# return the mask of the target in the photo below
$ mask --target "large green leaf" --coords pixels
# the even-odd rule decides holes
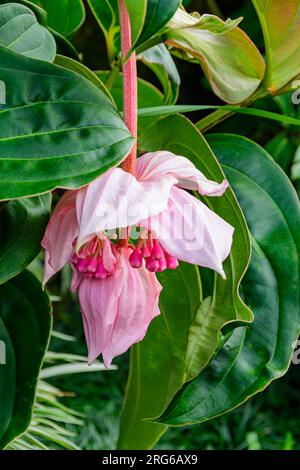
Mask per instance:
[[[31,1],[44,9],[47,13],[47,22],[50,27],[64,36],[69,36],[78,30],[82,24],[85,18],[85,11],[84,6],[82,0],[31,0]]]
[[[40,245],[50,213],[51,199],[50,194],[36,197],[10,201],[0,213],[0,284],[2,284],[18,274],[29,264],[33,261],[41,249]]]
[[[283,375],[289,366],[293,352],[293,346],[299,334],[300,326],[299,297],[299,272],[300,222],[299,203],[296,195],[288,179],[280,168],[262,148],[245,138],[231,135],[211,135],[209,142],[219,159],[235,191],[246,216],[252,235],[253,252],[250,266],[243,283],[243,293],[246,301],[254,311],[255,320],[250,327],[236,329],[225,345],[206,369],[193,381],[185,386],[160,419],[164,423],[175,425],[201,422],[227,412],[241,404],[250,397],[266,388],[271,381]]]
[[[179,92],[180,81],[180,77],[175,64],[166,46],[162,43],[151,48],[139,54],[137,58],[140,60],[152,70],[159,80],[163,88],[165,97],[164,104],[169,105],[174,104],[177,100]]]
[[[20,4],[25,6],[29,8],[35,15],[39,23],[46,27],[47,24],[47,14],[44,9],[43,9],[39,6],[36,4],[32,2],[35,0],[16,0],[13,2],[10,0],[0,0],[0,4],[12,4],[10,3]]]
[[[39,283],[32,274],[25,271],[16,278],[0,286],[0,339],[5,346],[6,356],[5,364],[0,364],[0,449],[4,448],[9,442],[23,433],[30,423],[37,381],[45,350],[47,346],[51,325],[50,305],[47,295],[43,292]]]
[[[154,320],[150,326],[145,339],[133,347],[131,353],[130,370],[121,418],[120,432],[118,449],[151,449],[166,429],[166,426],[144,421],[144,419],[156,416],[163,410],[174,394],[184,382],[185,368],[185,352],[187,345],[189,327],[194,317],[196,311],[201,301],[201,292],[199,274],[196,267],[181,263],[178,270],[160,274],[159,279],[164,288],[160,300],[161,315]],[[181,292],[177,297],[173,292]]]
[[[32,195],[52,190],[56,187],[74,188],[87,183],[112,166],[120,163],[128,153],[133,143],[133,139],[130,135],[123,121],[107,96],[88,80],[76,73],[46,62],[32,60],[0,47],[0,79],[6,83],[7,93],[7,104],[3,106],[0,113],[0,199],[9,199]]]
[[[54,63],[62,67],[72,71],[76,72],[86,78],[90,81],[98,88],[109,97],[112,102],[113,100],[112,96],[109,91],[101,80],[97,75],[97,74],[80,62],[71,58],[60,55],[56,55]]]
[[[219,343],[221,330],[226,325],[235,326],[235,322],[251,322],[253,318],[251,310],[242,301],[239,294],[240,283],[248,266],[250,255],[250,244],[248,230],[242,213],[233,192],[229,188],[221,198],[204,198],[207,205],[232,225],[235,229],[234,239],[230,255],[224,264],[227,279],[224,281],[219,275],[215,274],[214,279],[214,290],[211,302],[207,299],[195,319],[196,323],[193,327],[191,333],[191,341],[194,342],[193,338],[196,333],[197,339],[193,352],[189,350],[187,368],[187,380],[191,379],[209,362]],[[209,179],[221,182],[224,176],[218,163],[207,143],[200,133],[188,119],[182,116],[174,115],[160,120],[148,128],[142,136],[139,145],[143,151],[169,150],[176,154],[188,157]]]
[[[151,448],[167,428],[142,419],[147,418],[154,418],[185,382],[205,366],[215,352],[220,340],[220,330],[228,323],[252,321],[252,314],[240,299],[238,292],[239,283],[247,266],[250,254],[248,234],[243,217],[233,194],[229,189],[222,198],[212,198],[211,207],[226,218],[236,229],[231,257],[224,265],[228,281],[223,281],[219,276],[215,275],[213,300],[206,298],[201,305],[202,295],[199,285],[197,270],[194,266],[181,264],[179,270],[172,273],[165,274],[159,278],[164,286],[161,302],[162,315],[153,322],[144,340],[133,348],[127,389],[122,416],[119,447],[123,449]],[[221,169],[203,137],[187,119],[181,116],[173,116],[160,120],[151,126],[142,134],[139,144],[142,151],[155,151],[161,149],[169,150],[189,158],[210,178],[219,182],[223,177]],[[201,311],[207,311],[203,319],[200,314]],[[174,295],[177,291],[181,295]]]
[[[266,50],[267,64],[267,71],[265,79],[265,84],[269,91],[273,93],[282,88],[299,75],[300,71],[300,0],[263,0],[252,0],[257,12],[262,28],[264,36]]]
[[[32,58],[53,62],[56,52],[56,46],[54,38],[48,30],[43,26],[39,24],[34,14],[30,9],[23,5],[15,3],[9,3],[0,5],[0,46],[4,46],[11,50]]]
[[[234,104],[243,102],[255,92],[261,83],[265,72],[265,64],[257,48],[247,35],[237,26],[238,21],[223,21],[214,16],[206,15],[188,15],[185,11],[179,10],[168,26],[169,28],[164,37],[168,45],[174,48],[174,53],[187,60],[199,62],[215,93],[226,102]]]

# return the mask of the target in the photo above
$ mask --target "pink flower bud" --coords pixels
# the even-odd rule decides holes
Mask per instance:
[[[179,262],[178,262],[177,258],[173,257],[169,256],[171,257],[168,257],[166,261],[167,261],[167,268],[171,270],[175,270],[179,266]]]
[[[153,243],[153,247],[151,251],[151,257],[156,260],[159,260],[163,258],[164,256],[164,252],[159,243],[157,240],[154,240]]]
[[[142,265],[143,257],[142,259],[142,254],[140,250],[141,249],[136,248],[130,255],[129,260],[131,267],[136,268],[140,268]]]

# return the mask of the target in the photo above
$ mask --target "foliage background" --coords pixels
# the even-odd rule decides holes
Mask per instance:
[[[266,392],[251,399],[246,404],[221,418],[190,428],[170,429],[161,440],[156,448],[167,449],[213,449],[217,450],[230,449],[247,449],[251,450],[268,449],[300,450],[300,432],[297,414],[300,404],[300,382],[298,366],[292,366],[289,372],[282,380],[274,382]],[[66,404],[85,414],[83,426],[69,425],[70,429],[77,435],[76,444],[85,449],[110,449],[115,447],[118,431],[118,421],[128,370],[128,354],[116,360],[119,370],[85,375],[63,376],[52,381],[54,385],[73,394],[63,399]],[[64,302],[54,304],[54,324],[56,329],[75,336],[77,341],[65,344],[63,351],[85,355],[86,347],[82,332],[80,312],[74,298],[67,293],[67,284],[68,272],[64,271],[60,283],[56,279],[50,289],[64,298]],[[225,2],[217,2],[213,0],[195,1],[185,2],[191,12],[194,8],[201,13],[214,13],[223,18],[244,16],[242,27],[259,47],[263,44],[260,27],[251,1],[229,0]],[[211,90],[198,65],[185,62],[175,59],[182,79],[179,103],[190,104],[217,104],[221,103]],[[109,68],[102,34],[87,7],[87,20],[84,25],[72,40],[83,56],[85,64],[94,70]],[[247,136],[264,147],[277,135],[286,130],[282,125],[248,116],[235,116],[215,128],[213,132],[233,132]],[[289,96],[279,100],[268,98],[256,103],[256,107],[278,111],[278,104],[290,106],[291,101]],[[139,75],[160,86],[150,71],[139,64]],[[299,131],[292,130],[289,136],[290,142],[299,143]],[[50,349],[60,351],[62,343],[54,338]],[[194,113],[191,118],[195,121],[203,117],[203,113]]]

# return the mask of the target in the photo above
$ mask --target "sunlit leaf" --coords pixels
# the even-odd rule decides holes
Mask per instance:
[[[297,77],[300,72],[300,0],[287,0],[283,2],[282,0],[252,0],[257,12],[263,31],[265,41],[267,64],[267,71],[265,81],[265,85],[272,94],[282,88],[295,78]]]
[[[181,11],[178,21],[174,17],[169,25],[169,29],[164,35],[167,44],[174,49],[174,53],[187,60],[199,62],[215,93],[226,102],[234,104],[243,102],[255,92],[261,83],[265,72],[265,64],[258,50],[251,40],[237,25],[237,21],[230,21],[224,22],[218,18],[207,15],[199,16],[193,16]],[[184,14],[184,22],[180,16]]]

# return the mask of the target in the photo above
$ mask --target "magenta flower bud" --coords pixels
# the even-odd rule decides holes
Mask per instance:
[[[140,268],[142,265],[143,258],[140,249],[136,248],[130,255],[129,260],[131,267],[136,268]]]
[[[163,258],[159,260],[159,267],[157,271],[158,272],[162,272],[166,270],[167,268],[167,262],[164,256]]]
[[[152,258],[147,258],[146,263],[146,268],[151,272],[157,272],[159,268],[159,261]]]
[[[93,257],[89,262],[88,267],[87,269],[89,273],[95,273],[97,270],[98,265],[98,261],[97,258]]]
[[[95,273],[96,278],[101,279],[105,279],[107,276],[107,272],[104,266],[102,259],[98,262],[98,266],[97,268],[96,275]]]
[[[159,243],[157,240],[154,240],[153,245],[153,247],[151,251],[151,257],[156,260],[159,260],[163,258],[164,256],[164,252]]]
[[[80,273],[84,273],[87,272],[88,266],[90,261],[87,257],[86,259],[79,259],[78,264],[77,262],[76,268]]]
[[[176,270],[179,265],[178,259],[174,257],[170,257],[172,256],[168,257],[166,261],[167,261],[167,268],[171,270]]]
[[[151,255],[151,253],[149,248],[147,245],[143,247],[142,250],[142,255],[144,259],[145,257],[145,259],[150,257]]]

